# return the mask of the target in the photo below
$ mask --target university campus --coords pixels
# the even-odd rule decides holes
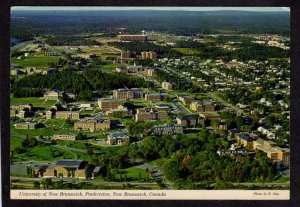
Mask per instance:
[[[220,7],[212,11],[147,9],[117,10],[26,10],[18,9],[12,10],[11,23],[11,64],[10,73],[11,87],[10,126],[10,167],[11,189],[88,189],[183,190],[224,190],[228,189],[255,190],[265,189],[280,190],[290,189],[290,13],[286,11],[254,11],[224,10]]]

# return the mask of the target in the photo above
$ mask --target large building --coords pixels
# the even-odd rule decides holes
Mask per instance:
[[[53,91],[49,91],[45,93],[44,94],[44,99],[47,100],[57,100],[55,101],[59,100],[59,99],[64,97],[65,98],[74,99],[76,98],[74,94],[70,93],[67,93],[62,91],[56,90],[51,90]]]
[[[215,111],[215,105],[210,101],[195,101],[190,104],[190,109],[197,112],[208,112]]]
[[[168,97],[168,94],[166,93],[152,93],[150,94],[145,94],[145,100],[149,101],[154,102],[166,101]]]
[[[34,129],[38,128],[38,124],[37,123],[29,122],[23,122],[21,123],[17,123],[14,125],[16,129]]]
[[[177,96],[177,97],[179,101],[186,105],[190,104],[191,103],[195,100],[195,97],[190,95],[182,94],[180,95]]]
[[[149,51],[149,52],[144,51],[142,52],[141,53],[141,58],[144,59],[148,58],[152,60],[156,60],[157,59],[157,55],[156,52]]]
[[[111,121],[108,119],[99,118],[93,117],[90,117],[83,119],[75,123],[74,124],[74,130],[79,131],[81,131],[80,130],[93,132],[101,130],[109,130],[111,126]]]
[[[77,160],[59,160],[54,164],[50,165],[46,168],[44,174],[43,172],[43,177],[51,177],[49,178],[56,177],[71,177],[84,179],[86,178],[86,174],[85,169],[90,167],[87,161]]]
[[[125,102],[124,100],[120,99],[103,98],[99,99],[98,100],[98,105],[101,110],[105,112],[106,111],[117,108],[120,106],[122,106]]]
[[[182,126],[185,127],[196,127],[200,122],[200,116],[197,114],[191,114],[189,115],[184,115],[176,118],[176,120],[177,124]]]
[[[134,88],[130,89],[122,89],[114,90],[113,93],[113,98],[118,99],[134,99],[143,98],[143,90],[138,88]]]
[[[80,113],[76,111],[58,111],[55,113],[56,119],[80,119]]]
[[[107,143],[111,145],[120,145],[125,142],[129,142],[129,136],[125,133],[121,132],[119,133],[112,133],[108,134],[107,139]]]
[[[52,136],[52,140],[60,140],[75,141],[76,139],[76,135],[74,134],[56,134]]]
[[[119,106],[118,108],[112,109],[108,111],[107,111],[104,113],[108,116],[117,117],[122,117],[126,116],[131,115],[131,111],[129,112],[128,108],[123,106]]]
[[[147,35],[118,35],[117,37],[120,41],[125,42],[143,42],[147,41],[148,37]]]
[[[179,134],[183,134],[183,127],[180,125],[171,125],[165,124],[163,125],[156,125],[151,128],[151,133],[155,135],[162,135]]]
[[[154,109],[150,108],[140,108],[142,109],[137,109],[137,113],[135,115],[135,122],[142,121],[159,120],[164,120],[168,118],[168,113],[163,111],[158,111]]]

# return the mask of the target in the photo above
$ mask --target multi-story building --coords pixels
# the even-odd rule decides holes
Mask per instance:
[[[131,114],[131,112],[129,112],[128,108],[123,106],[119,106],[118,108],[112,109],[108,111],[107,111],[104,113],[108,116],[116,117],[120,117],[127,116]]]
[[[146,72],[147,75],[151,77],[156,76],[156,71],[153,69],[147,69]]]
[[[166,101],[168,97],[168,94],[166,93],[152,93],[150,94],[145,94],[145,100],[149,101],[154,102]]]
[[[267,157],[273,161],[276,161],[281,163],[284,165],[289,166],[290,162],[290,151],[288,148],[284,148],[278,147],[276,143],[272,141],[267,141],[259,138],[253,142],[253,149],[255,150],[259,150],[263,152],[267,155]]]
[[[197,112],[204,112],[204,111],[206,112],[215,111],[215,105],[210,101],[195,101],[190,104],[190,109]]]
[[[129,135],[128,137],[127,133],[120,132],[122,133],[112,133],[108,134],[107,139],[107,143],[111,145],[120,145],[125,142],[129,142]]]
[[[156,52],[149,51],[149,52],[144,51],[142,52],[141,53],[141,58],[145,59],[148,58],[154,60],[158,59],[157,58],[157,56]]]
[[[34,129],[38,128],[38,124],[37,123],[29,122],[23,122],[21,123],[17,123],[14,125],[16,129]]]
[[[58,111],[55,113],[56,119],[80,119],[80,113],[76,111]]]
[[[84,119],[83,119],[79,121],[74,124],[74,130],[78,131],[80,130],[93,132],[101,130],[109,130],[111,126],[111,122],[109,119],[97,118],[93,117],[89,117]]]
[[[253,136],[253,134],[245,133],[240,133],[236,135],[236,139],[238,143],[245,147],[247,147],[251,149],[253,149],[253,143],[255,139],[256,141],[256,136]]]
[[[98,100],[98,105],[101,110],[105,112],[106,111],[117,108],[120,106],[122,106],[125,102],[124,100],[120,99],[103,98],[99,99]]]
[[[88,169],[94,167],[91,165],[89,165],[87,161],[77,160],[59,160],[54,164],[48,165],[43,174],[43,177],[72,177],[76,178],[85,179],[86,177],[86,166]]]
[[[150,108],[140,108],[142,109],[137,109],[137,113],[135,115],[135,121],[142,121],[159,120],[163,120],[168,118],[168,116],[167,112],[162,111],[158,111],[154,109]]]
[[[113,98],[118,99],[134,99],[143,98],[143,90],[138,88],[134,88],[130,89],[122,89],[114,90],[113,93]]]
[[[165,82],[162,82],[162,88],[166,90],[172,90],[173,86],[171,83],[167,82],[163,81]]]
[[[179,101],[186,105],[189,104],[191,104],[195,99],[195,97],[190,95],[178,95],[177,97]]]
[[[52,119],[53,115],[53,112],[51,111],[47,111],[46,114],[46,119]]]
[[[127,50],[128,51],[122,51],[121,54],[121,59],[126,59],[131,58],[132,54],[131,51]]]
[[[188,115],[183,115],[179,117],[176,118],[176,120],[177,124],[182,126],[185,127],[196,127],[200,122],[200,116],[197,114],[192,114]]]
[[[183,127],[180,125],[171,125],[165,124],[163,125],[156,125],[151,128],[151,133],[157,135],[161,135],[178,134],[183,134]]]
[[[118,35],[117,37],[120,41],[125,42],[143,42],[147,41],[148,36],[146,35]]]
[[[56,134],[52,136],[52,140],[60,140],[75,141],[76,139],[76,135],[74,134]]]

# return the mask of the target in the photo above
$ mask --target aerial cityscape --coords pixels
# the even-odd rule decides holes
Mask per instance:
[[[290,188],[290,15],[288,9],[264,11],[260,10],[228,9],[217,8],[213,10],[153,9],[103,9],[61,9],[12,9],[11,24],[11,59],[10,78],[11,82],[10,129],[10,189],[63,189],[190,190],[225,190],[229,189],[252,190],[268,189],[285,190]]]

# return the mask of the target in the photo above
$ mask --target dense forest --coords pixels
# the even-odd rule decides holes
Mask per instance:
[[[46,75],[37,74],[29,75],[13,83],[12,90],[14,97],[27,97],[36,96],[38,97],[42,95],[42,90],[46,88],[49,89],[57,89],[65,91],[70,93],[74,93],[78,100],[90,100],[92,96],[92,91],[98,91],[100,95],[104,95],[105,91],[110,90],[127,87],[129,88],[136,87],[150,87],[147,82],[142,81],[137,77],[129,76],[125,74],[111,73],[105,73],[98,70],[87,70],[82,74],[69,70],[65,70],[60,72],[56,72]]]
[[[181,180],[185,181],[182,183],[189,184],[186,181],[199,182],[216,182],[217,186],[221,188],[217,184],[224,183],[228,185],[233,182],[270,181],[275,177],[275,167],[267,158],[263,153],[257,151],[255,159],[250,156],[245,156],[243,162],[238,162],[231,157],[226,155],[222,156],[217,155],[217,151],[221,149],[227,149],[229,145],[228,141],[216,134],[202,127],[202,129],[194,138],[188,137],[185,135],[154,137],[147,137],[140,143],[129,144],[124,146],[116,153],[110,154],[109,152],[101,155],[92,155],[91,162],[97,165],[101,166],[102,172],[105,179],[109,180],[113,179],[108,172],[112,169],[122,169],[128,167],[129,163],[128,160],[139,160],[150,161],[163,159],[162,168],[166,179],[175,183]]]
[[[251,60],[256,60],[261,61],[266,60],[270,58],[289,58],[289,51],[276,47],[271,47],[264,45],[257,44],[250,41],[250,38],[233,38],[235,37],[230,38],[221,36],[216,38],[216,42],[207,44],[191,41],[193,40],[185,41],[179,41],[176,43],[176,47],[197,49],[199,53],[195,55],[205,59],[221,59],[228,60],[237,59],[242,61]],[[217,44],[221,42],[228,41],[230,40],[233,41],[240,41],[242,42],[238,45],[238,49],[231,51],[227,50],[217,47]]]
[[[60,35],[60,36],[51,37],[45,40],[46,43],[50,45],[57,46],[78,46],[82,45],[89,46],[96,45],[100,45],[100,43],[94,40],[83,38],[85,37],[77,36],[64,36]]]

